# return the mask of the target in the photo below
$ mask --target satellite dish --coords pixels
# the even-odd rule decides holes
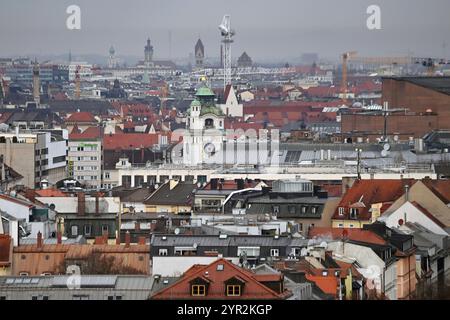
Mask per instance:
[[[324,241],[320,243],[320,247],[325,248],[326,250],[327,246],[327,243]]]
[[[387,152],[384,148],[381,152],[381,156],[383,157],[387,157],[388,153],[388,150]]]
[[[387,144],[384,144],[383,148],[384,150],[389,151],[391,147],[390,144],[386,143]]]
[[[179,228],[175,228],[174,233],[176,235],[178,235],[180,233],[180,229]]]
[[[399,136],[397,135],[395,135],[393,139],[394,139],[395,143],[396,142],[399,140]]]
[[[193,246],[194,249],[197,249],[198,245],[197,243],[194,243]]]

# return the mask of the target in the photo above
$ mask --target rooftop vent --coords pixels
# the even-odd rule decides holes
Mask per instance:
[[[219,239],[227,239],[227,234],[220,234],[219,237]]]
[[[163,241],[166,241],[167,239],[166,235],[165,237],[164,235],[162,238]]]

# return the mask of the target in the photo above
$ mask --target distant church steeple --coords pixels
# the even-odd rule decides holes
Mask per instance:
[[[153,58],[153,47],[151,44],[150,38],[148,38],[147,41],[147,43],[144,49],[144,64],[147,66],[151,65]]]
[[[205,57],[204,50],[204,46],[200,38],[199,38],[195,46],[195,55],[196,67],[202,67],[204,62],[204,55]]]

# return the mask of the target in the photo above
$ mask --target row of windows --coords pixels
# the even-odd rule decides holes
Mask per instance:
[[[242,292],[241,287],[241,285],[228,285],[226,286],[226,290],[225,292],[227,296],[241,296]],[[206,286],[204,285],[192,285],[191,288],[191,295],[196,297],[201,296],[206,296]]]
[[[46,149],[42,149],[38,150],[40,149],[35,150],[35,154],[36,156],[43,155],[47,155],[48,153],[48,148],[44,148]]]
[[[96,156],[79,156],[75,157],[70,157],[70,160],[75,161],[97,161],[98,159],[98,157]]]
[[[91,236],[92,232],[92,225],[88,224],[86,224],[83,229],[85,237],[86,236]],[[79,235],[79,226],[77,225],[72,225],[71,228],[71,235],[75,237]],[[102,233],[102,234],[108,232],[109,232],[109,226],[107,225],[102,225],[101,229]]]
[[[70,151],[96,151],[98,150],[98,146],[94,145],[90,146],[84,146],[70,147]]]
[[[298,206],[294,205],[289,205],[288,208],[289,213],[292,214],[296,214]],[[272,208],[272,212],[277,215],[280,211],[280,206],[276,205],[275,204]],[[300,207],[300,211],[302,214],[306,214],[308,211],[308,207],[306,206],[302,206]],[[314,214],[318,213],[318,207],[313,206],[312,208],[311,206],[311,213]]]
[[[98,180],[98,176],[77,176],[77,180],[82,181],[94,180]]]
[[[275,248],[271,248],[273,249],[270,249],[270,256],[273,257],[279,257],[280,251],[279,253],[279,249]],[[159,249],[159,253],[158,251],[159,256],[167,256],[168,254],[168,249]],[[177,250],[173,253],[175,253],[175,255],[183,255],[183,251],[181,250]]]
[[[77,170],[82,171],[86,170],[87,171],[94,171],[98,170],[98,166],[77,166]]]

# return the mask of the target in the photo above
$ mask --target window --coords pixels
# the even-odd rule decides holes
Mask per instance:
[[[339,228],[343,228],[343,224],[339,224],[338,226]]]
[[[299,231],[303,231],[303,223],[299,223],[298,225]]]
[[[84,233],[86,236],[90,236],[91,234],[91,225],[85,225],[84,228]]]
[[[291,214],[295,214],[296,212],[296,207],[293,205],[289,206],[288,207],[289,213]]]
[[[344,215],[345,212],[344,207],[339,207],[338,209],[338,213],[340,216]]]
[[[66,160],[66,156],[64,155],[65,156],[53,157],[53,163],[58,163],[67,161]]]
[[[72,227],[71,225],[71,230],[72,236],[78,236],[78,227],[77,225],[73,225]]]
[[[312,207],[312,214],[316,214],[317,212],[317,207]]]
[[[270,252],[271,256],[274,257],[278,257],[279,255],[279,249],[271,249]]]
[[[194,296],[205,296],[206,294],[206,289],[205,285],[192,285],[191,290],[191,295]]]
[[[241,294],[241,286],[239,285],[227,285],[226,290],[227,296],[240,296]]]
[[[159,249],[159,256],[167,256],[168,254],[168,249]]]
[[[28,276],[29,275],[28,272],[21,272],[20,271],[19,276]]]
[[[303,214],[305,214],[307,211],[307,207],[306,206],[302,206],[302,208],[301,209]]]
[[[109,231],[109,226],[107,225],[102,225],[102,235],[104,233],[108,233]]]
[[[110,179],[110,173],[109,172],[105,172],[105,179]]]
[[[217,271],[223,271],[224,269],[224,265],[222,264],[218,264],[217,267]]]
[[[273,206],[273,208],[272,209],[274,214],[278,214],[279,212],[279,206]]]
[[[358,213],[358,209],[356,208],[351,208],[350,211],[350,218],[355,219],[357,218]]]
[[[6,296],[0,296],[0,300],[6,300]]]

